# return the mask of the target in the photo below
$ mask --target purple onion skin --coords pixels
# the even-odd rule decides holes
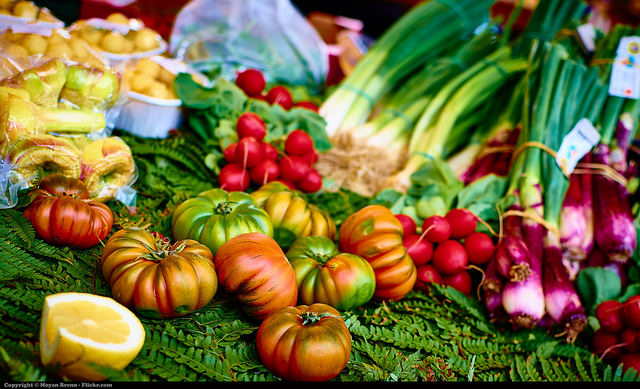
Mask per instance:
[[[593,208],[595,229],[595,241],[600,249],[605,253],[610,260],[617,262],[626,263],[634,252],[636,244],[636,233],[633,223],[633,217],[626,188],[620,184],[600,174],[594,174],[593,179]],[[609,148],[605,145],[598,145],[593,155],[594,162],[609,165]]]
[[[497,272],[497,264],[495,256],[488,261],[485,271],[485,277],[481,285],[482,297],[490,317],[493,320],[502,320],[507,316],[502,305],[502,291],[506,280]]]
[[[461,180],[467,185],[476,181],[490,174],[494,174],[498,176],[506,176],[509,172],[509,170],[512,152],[508,151],[495,151],[484,155],[477,159],[462,176]],[[485,147],[490,149],[491,148],[506,146],[515,146],[520,132],[519,126],[509,130],[500,131],[489,140]]]
[[[543,277],[544,299],[547,312],[555,323],[563,327],[567,342],[573,343],[578,335],[586,328],[587,319],[579,297],[562,262],[562,252],[559,246],[549,245],[544,248],[543,264],[544,272]]]
[[[504,310],[509,316],[509,320],[515,329],[531,329],[537,326],[538,322],[542,319],[545,313],[545,302],[542,281],[539,273],[532,272],[524,281],[510,281],[505,284],[502,293],[502,302]]]
[[[499,243],[495,251],[495,259],[497,271],[501,276],[507,279],[514,280],[513,277],[520,279],[524,278],[532,270],[529,268],[530,260],[530,255],[527,247],[522,238],[515,236],[507,235]],[[514,274],[514,272],[519,272],[519,275]]]
[[[570,177],[569,185],[564,199],[560,224],[560,242],[563,253],[565,259],[572,261],[582,261],[586,259],[594,244],[594,232],[592,198],[592,174],[572,174]],[[591,162],[590,154],[583,158],[584,162]]]

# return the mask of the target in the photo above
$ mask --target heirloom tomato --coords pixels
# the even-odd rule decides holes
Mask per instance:
[[[358,307],[369,301],[373,295],[376,284],[374,271],[370,264],[361,257],[351,254],[338,252],[334,242],[325,237],[317,236],[309,236],[295,241],[286,254],[296,275],[298,290],[298,303],[309,305],[315,303],[324,303],[330,305],[339,310],[344,310]]]
[[[273,312],[265,318],[259,327],[256,336],[256,343],[259,357],[265,366],[274,374],[286,380],[293,381],[327,381],[337,376],[346,366],[350,358],[351,348],[351,335],[340,314],[336,309],[326,304],[318,303],[309,306],[305,305],[283,307]]]
[[[178,240],[185,239],[193,239],[207,246],[214,253],[226,242],[239,234],[251,232],[259,232],[273,237],[273,226],[269,217],[262,208],[258,208],[250,194],[235,191],[229,192],[219,188],[215,188],[202,192],[197,196],[186,200],[176,207],[172,216],[172,228],[174,239]]]
[[[342,224],[339,233],[339,247],[341,251],[361,256],[369,262],[374,270],[376,277],[376,289],[374,293],[374,298],[399,300],[412,290],[417,277],[417,273],[415,265],[408,254],[403,244],[403,226],[390,209],[381,205],[369,205],[348,216]]]
[[[40,182],[38,189],[34,190],[35,198],[26,209],[24,215],[34,227],[36,234],[43,240],[49,243],[60,245],[65,245],[77,248],[87,248],[95,245],[106,238],[111,230],[113,223],[113,213],[105,204],[89,199],[88,189],[83,182],[75,178],[70,178],[57,174],[50,174]]]
[[[280,307],[294,305],[297,300],[297,293],[296,276],[282,249],[273,238],[261,233],[244,233],[236,236],[222,245],[215,255],[214,261],[220,284],[227,292],[236,294],[242,308],[249,316],[261,320],[269,313]]]
[[[140,228],[126,228],[115,232],[106,243],[101,256],[101,265],[104,277],[110,285],[114,299],[145,316],[156,318],[164,318],[184,315],[204,306],[212,300],[218,288],[218,280],[213,261],[213,254],[206,246],[189,239],[172,243],[165,237],[158,233],[152,233]]]

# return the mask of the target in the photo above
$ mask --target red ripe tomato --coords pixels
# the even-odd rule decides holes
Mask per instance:
[[[222,245],[216,252],[214,262],[220,284],[227,292],[236,294],[242,308],[249,316],[260,320],[278,308],[295,305],[298,293],[295,273],[281,248],[274,239],[265,234],[252,232],[237,235]]]
[[[142,315],[155,318],[163,318],[181,316],[207,305],[213,299],[218,287],[218,281],[213,262],[213,255],[207,247],[191,239],[181,240],[173,244],[160,234],[152,233],[140,228],[126,228],[118,231],[111,236],[105,245],[101,258],[101,265],[104,277],[110,285],[114,298],[125,306],[129,306]]]
[[[94,246],[105,239],[111,230],[113,223],[113,213],[105,204],[88,199],[88,190],[84,183],[78,179],[70,178],[57,174],[51,174],[43,179],[35,193],[35,198],[25,211],[24,215],[34,227],[36,234],[43,240],[51,244],[62,245],[78,248],[86,248]]]
[[[274,374],[286,380],[293,381],[328,381],[337,376],[346,366],[350,358],[351,346],[351,335],[340,314],[335,308],[323,303],[317,303],[308,306],[304,305],[284,307],[274,311],[263,320],[258,329],[256,336],[256,344],[259,357],[265,366]]]

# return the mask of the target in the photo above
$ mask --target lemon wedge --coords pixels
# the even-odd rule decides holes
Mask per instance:
[[[92,368],[92,364],[111,367],[120,370],[127,366],[139,353],[144,343],[145,332],[142,324],[135,314],[112,298],[85,293],[70,292],[49,295],[45,297],[40,328],[40,355],[42,364],[46,366],[58,366],[58,374],[71,380],[88,381],[97,381],[107,378]]]

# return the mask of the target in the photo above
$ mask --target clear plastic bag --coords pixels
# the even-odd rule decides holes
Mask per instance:
[[[323,86],[328,70],[328,55],[326,45],[318,33],[289,0],[192,0],[180,12],[176,18],[168,46],[172,55],[192,65],[195,69],[204,73],[219,71],[222,77],[232,79],[236,71],[249,67],[260,69],[268,81],[293,85],[303,85],[318,89]]]

